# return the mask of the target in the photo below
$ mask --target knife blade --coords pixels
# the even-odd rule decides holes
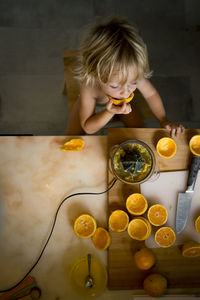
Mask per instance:
[[[178,196],[177,206],[176,217],[176,233],[179,234],[185,227],[186,226],[190,210],[192,198],[197,177],[200,164],[200,158],[199,156],[195,156],[193,155],[189,172],[187,183],[187,188],[185,192],[186,193],[179,193]]]

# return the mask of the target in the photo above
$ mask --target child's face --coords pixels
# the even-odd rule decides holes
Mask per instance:
[[[105,83],[100,83],[102,89],[104,93],[112,97],[113,98],[120,99],[124,99],[128,98],[137,87],[137,82],[135,78],[135,72],[134,72],[130,70],[126,83],[123,84],[123,86],[120,82],[119,75],[115,73],[116,74],[112,76],[109,82]]]

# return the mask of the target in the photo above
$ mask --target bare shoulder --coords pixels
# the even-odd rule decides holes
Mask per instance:
[[[87,104],[88,102],[92,103],[90,102],[95,102],[96,97],[97,93],[94,87],[90,86],[85,86],[87,85],[82,84],[80,88],[80,99],[83,104],[86,100]]]

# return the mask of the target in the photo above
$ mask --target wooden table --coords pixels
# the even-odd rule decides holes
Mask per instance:
[[[79,152],[60,152],[60,146],[72,137],[61,136],[57,137],[17,137],[0,137],[0,217],[1,222],[0,231],[0,288],[4,289],[19,281],[36,260],[45,242],[50,230],[56,210],[63,198],[73,193],[86,191],[95,192],[104,191],[107,187],[107,159],[108,155],[107,146],[107,137],[99,136],[82,136],[86,144],[84,149]],[[92,197],[82,196],[69,199],[61,208],[52,237],[40,261],[30,274],[35,277],[37,284],[42,290],[41,300],[47,300],[58,299],[63,300],[67,298],[75,300],[80,298],[73,295],[68,280],[68,275],[70,267],[79,256],[85,255],[90,252],[106,265],[107,257],[107,251],[100,251],[95,249],[90,239],[79,240],[73,233],[73,222],[78,215],[86,212],[92,214],[98,222],[98,226],[106,227],[107,221],[107,194]],[[132,295],[137,293],[135,286],[128,290],[133,273],[133,265],[128,259],[124,262],[118,259],[119,255],[123,258],[127,253],[130,259],[130,246],[134,249],[135,245],[128,243],[126,234],[115,235],[111,233],[112,241],[108,254],[109,288],[116,291],[107,290],[99,297],[103,300],[109,299],[132,300]],[[155,137],[164,134],[164,130],[154,129],[143,129],[139,130],[119,129],[115,130],[110,129],[108,139],[109,146],[122,142],[128,138],[136,138],[141,139],[142,135],[147,143],[154,149],[156,140],[151,144],[150,133]],[[120,187],[118,195],[116,189],[111,190],[109,194],[109,212],[111,208],[111,203],[115,207],[112,196],[116,194],[116,205],[123,205],[119,201],[123,194],[129,193],[133,188],[127,185],[122,185],[118,180],[115,187]],[[182,158],[186,169],[189,162],[186,143],[191,135],[200,131],[187,131],[182,141],[185,150]],[[168,166],[164,161],[158,160],[162,170],[166,170]],[[119,275],[127,279],[127,269],[129,276],[128,287]],[[181,289],[179,293],[188,292],[181,287],[185,284],[180,282]],[[167,257],[163,264],[168,265]],[[108,177],[112,179],[112,174],[108,173]],[[139,272],[138,279],[142,278]],[[144,293],[141,289],[138,293]]]
[[[60,150],[60,145],[72,138],[64,136],[36,136],[38,137],[17,136],[7,137],[0,137],[0,271],[0,290],[10,288],[24,276],[37,259],[49,235],[58,206],[65,197],[77,192],[100,192],[106,190],[106,170],[107,136],[84,136],[85,146],[81,151],[73,152],[64,152]],[[42,292],[41,300],[64,299],[81,299],[73,294],[69,282],[70,268],[79,257],[91,253],[105,265],[107,260],[107,251],[99,251],[94,248],[91,239],[80,239],[75,236],[73,229],[74,220],[82,213],[89,213],[94,216],[99,226],[105,227],[107,220],[106,210],[107,198],[106,194],[91,196],[80,196],[72,197],[63,204],[59,212],[56,224],[50,240],[39,262],[31,273]]]
[[[133,254],[137,248],[142,246],[145,242],[138,242],[130,238],[127,232],[118,233],[110,231],[112,242],[108,252],[108,264],[109,280],[108,287],[113,290],[120,289],[128,289],[141,290],[143,279],[151,272],[160,272],[168,278],[169,293],[182,293],[191,294],[196,292],[200,292],[200,258],[190,259],[181,256],[180,247],[160,248],[156,248],[152,249],[155,254],[157,261],[155,267],[149,271],[141,271],[136,268],[133,261]],[[161,171],[183,170],[187,170],[192,156],[189,150],[188,144],[191,137],[196,134],[200,134],[200,129],[188,130],[179,138],[175,138],[177,145],[177,152],[175,156],[168,160],[159,157],[156,152],[156,142],[162,137],[169,136],[168,132],[163,129],[133,129],[121,128],[117,129],[111,128],[108,132],[108,151],[113,146],[121,143],[127,140],[133,139],[137,139],[148,144],[155,154],[157,162]],[[109,213],[116,209],[121,209],[126,210],[125,205],[125,200],[129,194],[140,191],[140,185],[128,185],[123,183],[118,180],[113,188],[109,191],[108,200]],[[112,182],[113,176],[111,171],[108,171],[108,182]]]

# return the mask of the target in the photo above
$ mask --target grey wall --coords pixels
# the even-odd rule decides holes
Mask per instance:
[[[67,120],[69,114],[66,96],[62,96],[62,90],[64,75],[62,56],[62,51],[77,48],[84,29],[95,21],[110,15],[117,15],[126,18],[137,25],[148,47],[150,66],[154,73],[152,80],[162,97],[169,117],[172,121],[183,122],[187,127],[200,128],[200,37],[200,1],[196,0],[109,0],[69,0],[0,0],[0,126],[0,134],[37,134],[60,135],[64,134]],[[148,126],[157,126],[158,124],[153,121]]]

